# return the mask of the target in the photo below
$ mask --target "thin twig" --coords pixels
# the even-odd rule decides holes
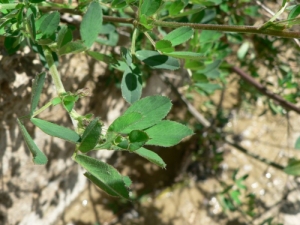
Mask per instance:
[[[299,108],[293,104],[287,101],[280,96],[268,90],[267,88],[257,81],[251,76],[239,68],[234,66],[234,67],[231,68],[233,72],[234,72],[254,87],[260,92],[265,95],[274,100],[280,105],[287,110],[290,110],[300,114],[300,108]]]
[[[225,143],[226,143],[238,150],[246,154],[246,155],[251,157],[263,163],[265,163],[275,168],[283,171],[284,169],[285,168],[281,165],[267,159],[255,154],[251,152],[239,145],[235,143],[233,143],[225,139],[224,138]]]
[[[211,123],[201,114],[200,114],[194,106],[190,103],[189,102],[178,90],[169,80],[166,76],[162,75],[160,75],[160,77],[164,83],[166,83],[171,89],[179,98],[186,106],[188,110],[198,121],[199,122],[205,127],[210,127]]]
[[[162,75],[160,77],[171,89],[184,103],[188,110],[202,125],[206,127],[210,127],[211,125],[209,121],[192,106],[188,101],[168,79],[166,76]],[[251,157],[259,161],[267,164],[273,167],[282,171],[284,170],[284,167],[279,164],[276,163],[260,156],[253,153],[239,145],[230,141],[226,140],[226,138],[223,138],[223,141],[243,153],[250,157]],[[211,128],[214,129],[216,133],[217,132],[218,132],[215,128]]]

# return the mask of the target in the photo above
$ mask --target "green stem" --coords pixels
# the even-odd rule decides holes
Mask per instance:
[[[49,48],[45,47],[43,47],[43,49],[46,61],[49,67],[49,70],[53,80],[55,86],[58,93],[59,94],[65,93],[66,92],[63,85],[59,74],[57,70],[57,68],[55,64],[53,59],[51,50]]]
[[[52,101],[49,101],[48,103],[41,108],[35,111],[32,116],[33,117],[37,116],[39,114],[48,108],[52,105]]]
[[[147,32],[144,32],[144,34],[148,39],[151,43],[154,48],[156,48],[156,45],[154,41],[151,37]]]
[[[134,55],[135,53],[135,44],[137,36],[138,29],[136,28],[135,28],[132,36],[131,51],[131,55]]]

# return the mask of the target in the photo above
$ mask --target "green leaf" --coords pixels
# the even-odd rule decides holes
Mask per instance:
[[[73,53],[73,54],[85,51],[86,50],[86,46],[84,45],[82,41],[76,41],[72,42],[69,42],[67,43],[59,49],[58,53],[60,56],[63,55]]]
[[[74,143],[78,143],[80,140],[80,136],[74,131],[68,128],[61,126],[55,124],[47,121],[35,118],[30,118],[31,122],[42,130],[42,131],[51,136],[57,137]]]
[[[44,83],[46,74],[45,72],[42,72],[35,77],[32,88],[31,104],[30,111],[30,115],[32,115],[38,104]]]
[[[142,118],[142,114],[141,114],[137,112],[129,112],[131,113],[127,113],[119,117],[109,126],[108,131],[109,132],[123,133],[124,134],[129,133],[131,130],[128,132],[127,133],[125,129],[131,125],[132,125],[138,122]]]
[[[142,157],[159,166],[163,168],[167,167],[166,166],[166,165],[162,158],[154,152],[149,150],[142,147],[142,148],[139,149],[133,152],[135,153]]]
[[[59,97],[55,97],[57,98],[53,98],[51,102],[53,106],[57,105],[61,103],[61,98]]]
[[[200,7],[189,10],[186,11],[178,14],[171,15],[168,17],[175,18],[182,17],[196,14],[204,10],[206,7],[200,6]]]
[[[128,138],[129,136],[129,143],[130,141],[129,149],[130,151],[134,151],[140,148],[149,140],[149,136],[143,131],[138,130],[134,130],[130,132]]]
[[[103,35],[112,33],[113,32],[116,30],[115,26],[111,24],[103,24],[102,26],[99,34],[103,34]]]
[[[200,44],[208,43],[211,42],[215,42],[219,40],[222,36],[223,34],[217,31],[206,30],[202,30],[204,31],[201,31],[200,40]]]
[[[87,11],[85,15],[83,17],[80,27],[80,31],[81,37],[84,42],[85,46],[89,48],[94,42],[96,40],[99,33],[100,32],[103,20],[102,15],[102,11],[100,3],[96,1],[93,1],[89,6]]]
[[[116,64],[111,65],[112,67],[123,72],[128,68],[128,65],[123,61],[118,60]]]
[[[112,4],[110,5],[114,8],[122,8],[126,6],[127,4],[125,0],[113,0]]]
[[[158,51],[161,51],[165,53],[173,52],[174,51],[174,47],[172,47],[172,43],[170,41],[166,40],[161,40],[155,43],[157,44],[155,46]]]
[[[143,130],[152,126],[156,124],[162,120],[167,115],[170,110],[172,106],[170,99],[164,96],[160,96],[156,95],[158,96],[152,96],[146,97],[138,101],[133,104],[124,112],[124,116],[128,114],[134,113],[138,113],[142,116],[138,123],[133,123],[126,127],[123,131],[123,132],[128,133],[132,131],[133,130]]]
[[[152,24],[152,20],[145,15],[143,13],[140,17],[140,19],[139,23],[147,30],[152,30],[154,26]]]
[[[33,13],[32,13],[28,15],[27,16],[26,20],[27,24],[27,27],[32,40],[35,40],[36,38],[36,30],[34,18],[35,20],[35,18]]]
[[[129,188],[130,188],[130,187],[132,183],[131,179],[127,176],[123,176],[123,180],[125,184],[126,187]]]
[[[99,123],[99,118],[94,118],[96,119],[92,120],[86,128],[83,134],[82,135],[82,139],[80,144],[78,148],[81,152],[85,153],[93,149],[97,144],[99,140],[101,133],[101,128],[102,126],[100,122]]]
[[[172,15],[176,15],[179,14],[179,13],[184,7],[185,6],[183,2],[179,0],[178,0],[174,2],[173,2],[168,9],[169,11],[169,13],[172,17]]]
[[[182,59],[198,60],[202,60],[204,59],[204,55],[200,53],[192,52],[181,51],[179,52],[173,52],[163,53],[165,54],[172,57]]]
[[[188,136],[193,134],[193,131],[187,127],[179,123],[173,121],[163,120],[154,126],[144,131],[149,135],[150,139],[146,144],[147,145],[155,145],[159,146],[168,147],[178,144],[182,139]]]
[[[192,77],[194,81],[201,83],[207,83],[209,82],[207,78],[204,74],[200,73],[193,73]]]
[[[60,15],[58,11],[50,13],[44,15],[36,21],[36,30],[40,33],[37,39],[41,38],[43,36],[50,36],[57,30],[60,20]]]
[[[79,96],[77,95],[68,95],[64,97],[63,96],[62,100],[64,108],[69,112],[71,112],[74,107],[75,103],[79,98]]]
[[[175,46],[181,44],[185,42],[191,38],[194,32],[194,30],[190,27],[183,27],[185,26],[178,28],[174,30],[168,34],[162,39],[165,40],[169,40],[172,44],[172,46]]]
[[[235,202],[239,205],[241,204],[241,202],[239,198],[239,197],[241,194],[239,190],[232,190],[231,192],[230,190],[230,195],[231,197],[234,201]]]
[[[164,55],[162,55],[155,51],[143,50],[141,50],[136,52],[136,55],[138,59],[151,67],[151,68],[156,69],[164,69],[175,70],[180,68],[179,62],[177,59]]]
[[[72,41],[73,37],[72,35],[72,31],[69,29],[68,28],[68,27],[64,25],[65,26],[61,26],[61,28],[58,33],[57,38],[57,48],[59,49],[68,43]]]
[[[131,54],[129,50],[123,47],[121,47],[121,54],[123,58],[128,66],[131,66],[132,62],[132,58]]]
[[[107,39],[102,38],[98,37],[96,40],[96,42],[102,44],[110,46],[116,46],[118,42],[119,38],[119,34],[116,32],[112,32],[107,35]]]
[[[121,83],[122,96],[127,102],[131,104],[135,102],[139,99],[140,99],[142,92],[142,79],[140,73],[140,72],[137,67],[133,70],[129,67],[127,65],[127,67],[124,72],[123,75]]]
[[[198,73],[202,73],[206,75],[209,78],[218,78],[220,73],[219,73],[218,69],[220,65],[222,62],[222,60],[217,60],[212,63],[205,66],[206,67],[197,71]]]
[[[85,155],[77,155],[74,160],[88,171],[84,175],[100,188],[110,195],[117,197],[122,197],[129,200],[129,194],[128,187],[131,182],[127,176],[123,177],[116,169],[109,165],[105,163]]]
[[[140,8],[140,12],[141,16],[143,14],[147,16],[151,16],[156,13],[156,12],[159,8],[162,2],[162,0],[143,0],[143,2]]]
[[[246,41],[247,42],[245,42],[242,44],[237,52],[237,55],[239,59],[244,59],[244,58],[246,55],[249,49],[250,45],[250,43]]]
[[[48,160],[46,156],[37,146],[34,142],[31,137],[27,131],[25,127],[20,121],[21,120],[17,119],[18,124],[21,130],[21,132],[26,144],[33,156],[33,160],[34,164],[42,165],[46,164]]]
[[[292,162],[288,164],[288,166],[284,168],[284,172],[287,174],[291,175],[298,176],[300,175],[300,161],[298,160],[293,160]]]
[[[297,5],[293,7],[288,16],[287,20],[295,18],[300,14],[300,5]]]
[[[207,94],[211,94],[215,92],[214,91],[222,88],[219,84],[207,83],[197,83],[194,85],[207,93]]]
[[[100,52],[90,51],[86,51],[84,52],[93,58],[99,61],[106,62],[104,63],[111,64],[118,64],[118,61],[112,57],[106,54],[98,53]]]
[[[300,137],[298,137],[297,141],[296,139],[295,147],[294,148],[298,150],[300,150]]]
[[[14,38],[16,37],[11,37],[7,36],[9,37],[5,37],[4,44],[6,50],[9,55],[13,54],[19,49],[20,45],[20,37]]]

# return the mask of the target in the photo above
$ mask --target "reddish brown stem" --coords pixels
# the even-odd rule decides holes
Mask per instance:
[[[254,87],[260,92],[265,95],[274,100],[280,105],[287,110],[290,110],[300,114],[300,108],[299,108],[293,104],[287,101],[280,96],[274,93],[267,89],[267,88],[257,81],[251,76],[240,69],[241,68],[236,67],[232,67],[232,71],[236,73],[238,75],[244,80],[250,84]]]

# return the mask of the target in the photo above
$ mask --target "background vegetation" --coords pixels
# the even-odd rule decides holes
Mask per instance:
[[[176,218],[154,218],[147,223],[147,214],[142,208],[152,208],[144,202],[148,199],[155,202],[164,192],[175,193],[179,190],[186,190],[194,185],[207,199],[198,200],[199,208],[205,209],[215,222],[229,223],[279,224],[287,220],[276,212],[290,212],[280,204],[291,197],[298,182],[295,177],[300,173],[296,150],[300,148],[300,141],[297,137],[300,108],[296,106],[299,99],[299,38],[298,28],[300,8],[296,1],[201,1],[131,1],[127,0],[63,2],[57,3],[34,0],[20,3],[1,1],[1,18],[0,33],[4,38],[4,56],[8,58],[20,54],[28,46],[39,55],[40,65],[47,68],[58,94],[36,110],[45,80],[46,72],[39,71],[33,84],[29,116],[21,117],[18,123],[36,164],[46,164],[47,157],[32,140],[23,123],[29,120],[47,134],[67,140],[76,144],[74,160],[88,171],[86,176],[110,195],[129,198],[128,189],[130,183],[127,176],[121,176],[109,163],[133,179],[132,194],[133,202],[110,199],[107,205],[114,212],[118,222],[151,224],[155,220],[162,224],[175,224]],[[98,78],[99,85],[111,88],[117,88],[130,107],[113,123],[103,128],[104,119],[94,118],[85,110],[83,116],[75,111],[77,105],[99,92],[96,88],[89,93],[87,89],[65,90],[63,74],[58,74],[57,67],[62,59],[72,54],[83,54],[91,60],[105,62],[105,76]],[[35,118],[39,114],[48,108],[60,104],[70,116],[75,131]],[[78,152],[86,153],[94,149],[106,149],[117,150],[114,157],[106,164]],[[167,120],[162,120],[170,110],[170,100],[157,96],[139,99],[150,84],[155,88],[164,88],[166,92],[157,92],[170,97],[174,106]],[[125,150],[139,155],[164,168],[166,161],[168,173],[162,170],[140,168],[136,162],[141,162],[131,154],[125,154]],[[182,123],[193,129],[194,134],[173,149],[162,149],[156,146],[171,147],[193,133]],[[142,217],[126,218],[127,212],[138,212]],[[263,139],[264,134],[268,135],[279,131],[278,138]],[[281,146],[275,151],[262,145],[266,141],[268,145]],[[209,193],[204,189],[205,182],[215,190]],[[142,145],[152,145],[150,154]],[[267,192],[277,197],[263,199]],[[244,124],[256,122],[250,126],[243,131]],[[112,176],[98,175],[104,170]],[[146,171],[137,175],[133,172],[141,169]],[[293,207],[296,215],[298,205],[297,200]],[[2,106],[5,111],[4,98],[2,94]],[[104,222],[100,217],[94,223]],[[148,117],[141,121],[139,115]],[[153,115],[147,112],[154,108]],[[260,191],[253,190],[259,185]],[[284,140],[285,144],[276,142]],[[29,72],[27,76],[35,75]]]

